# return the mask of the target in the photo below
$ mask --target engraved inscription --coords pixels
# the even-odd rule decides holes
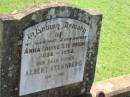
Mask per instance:
[[[23,32],[24,34],[22,49],[21,64],[21,69],[20,90],[20,95],[24,95],[32,93],[49,89],[58,87],[75,83],[80,82],[83,80],[84,69],[86,57],[88,41],[88,37],[89,27],[88,25],[77,20],[66,18],[56,18],[58,19],[53,19],[45,21],[28,28]]]

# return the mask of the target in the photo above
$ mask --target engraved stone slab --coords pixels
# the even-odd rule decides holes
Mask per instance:
[[[88,41],[88,36],[89,26],[86,24],[79,21],[73,19],[63,18],[55,18],[57,19],[48,20],[40,23],[28,28],[24,31],[24,35],[22,51],[21,72],[20,91],[20,95],[24,95],[29,93],[33,93],[39,91],[45,90],[53,88],[70,84],[83,81],[83,78],[85,63]]]
[[[100,33],[102,15],[92,10],[84,10],[61,3],[57,4],[48,3],[50,4],[38,4],[24,10],[18,11],[18,12],[6,15],[0,15],[0,88],[0,97],[73,97],[82,96],[91,97],[90,91],[94,78],[96,63],[96,59],[98,48],[98,44]]]

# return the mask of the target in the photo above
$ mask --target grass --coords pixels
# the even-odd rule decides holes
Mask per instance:
[[[96,81],[106,79],[117,76],[128,74],[130,74],[130,0],[67,0],[63,2],[67,2],[73,4],[74,4],[82,8],[87,8],[85,9],[91,8],[95,9],[99,11],[103,14],[103,21],[101,34],[100,41],[98,57],[97,62],[96,74],[95,79]],[[9,13],[19,9],[24,8],[31,5],[35,3],[44,2],[48,1],[46,0],[0,0],[0,13]],[[56,0],[58,1],[60,0]]]

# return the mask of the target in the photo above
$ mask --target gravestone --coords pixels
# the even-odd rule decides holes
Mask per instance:
[[[94,77],[96,63],[96,59],[98,48],[98,44],[100,32],[102,15],[92,10],[84,10],[64,4],[43,4],[35,5],[29,8],[7,15],[0,15],[0,97],[74,97],[80,96],[91,97],[90,90]]]

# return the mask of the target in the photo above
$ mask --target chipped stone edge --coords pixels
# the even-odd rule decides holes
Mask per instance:
[[[77,7],[76,6],[76,5],[69,4],[60,2],[54,2],[52,3],[41,3],[35,4],[31,6],[21,10],[19,10],[9,14],[0,14],[0,19],[1,21],[10,20],[18,20],[18,21],[25,17],[26,16],[33,13],[37,11],[39,11],[43,9],[46,9],[56,7],[69,7],[79,9],[86,12],[91,15],[93,16],[94,14],[94,16],[101,15],[103,15],[97,11],[93,9],[84,9]]]

